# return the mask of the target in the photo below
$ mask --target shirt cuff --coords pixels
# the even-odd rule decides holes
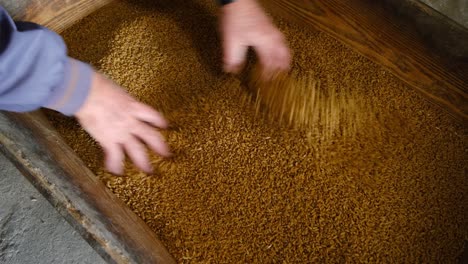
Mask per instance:
[[[226,5],[235,1],[236,0],[218,0],[218,3],[221,5]]]
[[[74,59],[72,58],[68,58],[65,63],[64,79],[61,85],[59,85],[52,96],[44,106],[45,107],[61,112],[63,114],[70,116],[76,113],[84,103],[88,96],[92,80],[93,70],[90,65]]]

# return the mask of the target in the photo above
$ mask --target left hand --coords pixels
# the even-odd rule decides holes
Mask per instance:
[[[270,75],[280,71],[285,71],[289,69],[291,61],[291,54],[283,35],[273,24],[271,20],[265,13],[255,0],[237,0],[233,2],[222,7],[221,29],[223,42],[223,54],[224,68],[225,72],[238,73],[244,65],[248,48],[250,46],[254,48],[259,58],[262,67],[266,75]]]
[[[146,151],[146,146],[161,155],[167,157],[171,155],[169,149],[162,136],[154,127],[166,128],[168,124],[162,115],[149,106],[139,102],[127,93],[119,86],[99,73],[94,73],[90,93],[84,104],[75,115],[81,125],[101,146],[105,153],[105,163],[107,169],[114,174],[123,174],[123,163],[126,153],[138,168],[148,173],[152,172],[151,164]]]

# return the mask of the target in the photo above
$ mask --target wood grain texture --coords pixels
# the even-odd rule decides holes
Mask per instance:
[[[397,1],[391,0],[383,0],[385,6],[389,8],[390,12],[396,14],[399,18],[399,22],[409,25],[413,25],[416,33],[418,33],[427,44],[441,52],[442,54],[450,56],[461,57],[468,59],[468,28],[466,28],[445,16],[419,0],[401,0]]]
[[[282,16],[305,28],[314,27],[331,35],[352,49],[386,68],[396,76],[424,95],[431,101],[445,109],[456,118],[465,123],[468,119],[468,62],[445,57],[427,46],[419,35],[414,32],[410,25],[402,25],[395,16],[378,1],[364,0],[266,0],[262,2],[271,12]]]
[[[57,32],[61,32],[92,12],[113,1],[111,0],[0,0],[0,4],[11,14],[14,19],[33,22],[43,25]]]
[[[80,233],[106,261],[117,263],[176,263],[151,229],[138,217],[97,178],[76,155],[49,123],[45,117],[39,112],[25,114],[0,114],[0,150],[10,158],[20,170],[39,190],[51,203]]]

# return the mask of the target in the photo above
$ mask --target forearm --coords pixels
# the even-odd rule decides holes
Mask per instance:
[[[31,111],[43,107],[54,109],[68,115],[74,114],[81,106],[87,97],[91,83],[91,76],[93,72],[90,66],[68,57],[65,44],[60,36],[53,32],[36,24],[24,22],[14,22],[4,9],[0,6],[0,110],[22,112]]]

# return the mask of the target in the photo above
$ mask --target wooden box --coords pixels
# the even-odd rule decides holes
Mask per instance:
[[[444,111],[448,111],[456,119],[465,124],[468,118],[468,30],[455,23],[432,9],[414,0],[386,1],[356,0],[271,0],[262,2],[270,10],[304,27],[315,27],[329,34],[364,56],[383,66],[414,89],[418,90]],[[23,114],[0,112],[0,149],[80,233],[106,261],[118,263],[174,263],[173,259],[150,228],[102,184],[66,144],[41,112]],[[47,0],[1,0],[0,4],[8,10],[15,18],[38,23],[60,32],[85,16],[111,2],[111,0],[83,0],[69,1]]]

